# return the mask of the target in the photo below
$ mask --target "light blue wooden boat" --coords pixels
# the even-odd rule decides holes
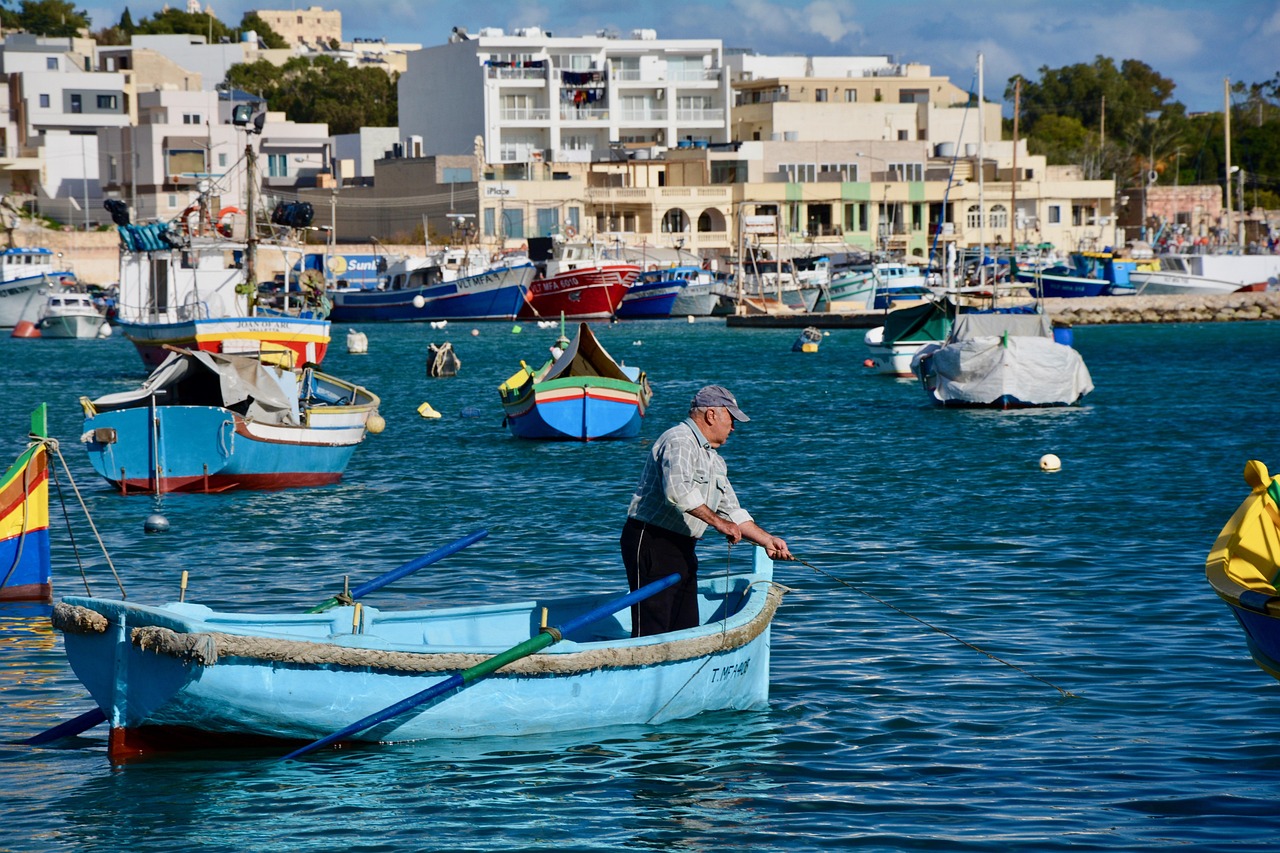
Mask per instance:
[[[345,605],[317,614],[231,614],[189,602],[156,606],[72,596],[55,606],[53,622],[64,634],[69,663],[110,723],[109,754],[114,762],[174,746],[248,745],[267,739],[314,740],[333,733],[537,635],[543,624],[563,624],[617,595],[613,593],[401,612]],[[740,573],[708,573],[699,583],[701,626],[666,634],[631,639],[629,613],[624,610],[466,686],[359,733],[352,739],[381,742],[537,734],[611,726],[657,724],[715,710],[747,710],[766,706],[769,692],[770,624],[786,588],[772,582],[772,561],[757,547],[750,569]]]
[[[353,452],[368,432],[380,432],[379,398],[366,389],[308,368],[296,369],[269,364],[249,356],[221,355],[195,350],[174,350],[138,389],[80,401],[86,415],[81,438],[96,472],[123,492],[219,491],[231,489],[274,489],[323,485],[339,481]]]

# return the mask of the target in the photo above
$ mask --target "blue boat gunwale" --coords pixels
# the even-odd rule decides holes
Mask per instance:
[[[225,614],[195,603],[176,603],[154,606],[80,596],[67,596],[54,608],[54,626],[69,633],[102,633],[123,622],[129,627],[133,645],[158,651],[155,629],[186,636],[179,643],[198,661],[201,652],[190,652],[206,638],[236,649],[236,640],[272,640],[318,659],[312,665],[328,668],[385,671],[451,671],[471,664],[472,659],[488,657],[538,633],[542,606],[560,605],[550,616],[558,622],[611,598],[610,594],[573,596],[551,600],[532,599],[488,605],[462,605],[424,610],[387,611],[362,606],[362,633],[352,633],[354,606],[339,607],[321,614]],[[643,665],[621,659],[577,667],[574,656],[596,658],[599,651],[630,652],[677,661],[738,647],[767,630],[786,587],[772,580],[772,561],[757,547],[751,571],[704,577],[699,584],[700,598],[715,605],[710,615],[717,616],[734,596],[742,596],[728,618],[712,618],[695,628],[632,639],[629,635],[574,640],[567,638],[532,657],[556,661],[550,669],[570,671]],[[375,633],[379,625],[426,625],[453,617],[470,618],[480,615],[493,618],[516,617],[514,622],[527,626],[523,636],[501,635],[489,643],[425,645],[390,642]],[[290,663],[271,653],[245,654],[223,650],[214,654],[214,661],[225,658]],[[385,666],[350,658],[362,652],[389,656]],[[529,666],[516,663],[503,672],[512,675],[528,674]],[[709,652],[701,641],[723,637],[724,644]],[[615,618],[613,632],[625,631],[627,626]],[[749,634],[741,643],[730,640],[745,631]],[[331,663],[320,660],[326,653],[335,657]]]

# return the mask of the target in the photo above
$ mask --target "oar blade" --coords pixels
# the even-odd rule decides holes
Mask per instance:
[[[99,708],[95,708],[71,720],[66,721],[23,741],[25,745],[40,746],[65,738],[77,735],[107,720],[106,714]]]

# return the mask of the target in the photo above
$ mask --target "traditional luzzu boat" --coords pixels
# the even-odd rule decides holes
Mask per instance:
[[[1216,593],[1231,609],[1244,632],[1250,654],[1259,667],[1276,679],[1280,679],[1280,596],[1276,584],[1280,571],[1280,478],[1271,477],[1264,463],[1251,459],[1245,465],[1244,478],[1251,491],[1221,530],[1206,560],[1206,577]]]
[[[47,434],[46,408],[42,404],[31,417],[31,442],[0,480],[0,601],[48,601],[52,598],[48,500],[49,464],[46,446]]]
[[[772,561],[757,547],[749,571],[709,575],[699,581],[700,627],[632,639],[628,605],[654,590],[646,588],[617,600],[603,594],[394,613],[353,604],[305,614],[231,614],[190,602],[148,606],[122,601],[70,596],[54,607],[53,624],[64,633],[68,661],[99,707],[32,742],[80,731],[105,719],[110,722],[109,757],[116,763],[164,748],[263,744],[263,738],[313,742],[287,757],[338,741],[393,742],[429,739],[524,735],[627,725],[654,725],[715,710],[747,710],[766,706],[769,692],[770,624],[786,588],[772,582]]]
[[[80,400],[86,416],[81,437],[96,472],[123,492],[223,491],[233,489],[272,489],[323,485],[339,481],[353,452],[368,432],[379,433],[385,424],[377,413],[380,398],[366,389],[307,367],[299,369],[270,364],[253,357],[175,349],[138,389]]]
[[[532,370],[522,360],[521,369],[499,386],[506,422],[516,438],[583,441],[632,438],[637,435],[652,394],[646,374],[638,369],[619,364],[604,350],[586,323],[581,323],[576,337],[570,342],[564,335],[562,320],[561,335],[552,351],[552,356],[540,369]]]

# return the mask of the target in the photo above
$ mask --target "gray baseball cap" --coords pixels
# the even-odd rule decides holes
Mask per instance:
[[[736,399],[732,393],[722,386],[718,385],[708,385],[700,389],[695,395],[689,408],[702,407],[724,407],[728,409],[734,420],[742,422],[750,421],[749,417],[738,407]]]

